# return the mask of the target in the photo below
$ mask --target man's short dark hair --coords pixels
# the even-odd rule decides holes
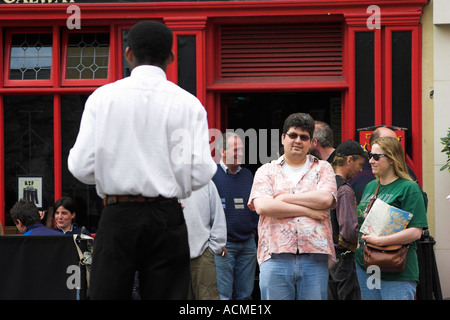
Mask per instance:
[[[39,211],[35,204],[29,201],[26,201],[22,199],[16,203],[11,209],[10,214],[15,224],[17,224],[17,220],[21,221],[23,225],[27,227],[36,223],[40,223],[40,216]]]
[[[127,41],[130,48],[139,64],[146,64],[162,66],[170,56],[173,43],[173,36],[172,32],[168,27],[161,23],[156,21],[141,21],[133,26],[129,31]]]
[[[287,117],[284,123],[283,128],[283,134],[286,134],[291,127],[298,128],[299,128],[304,131],[308,132],[311,139],[313,138],[313,136],[315,128],[315,123],[313,119],[309,114],[301,113],[294,113]]]

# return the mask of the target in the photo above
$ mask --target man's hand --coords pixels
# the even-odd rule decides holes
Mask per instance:
[[[313,219],[323,221],[329,219],[330,215],[328,210],[320,209],[322,210],[317,210],[311,209],[311,211],[307,216]]]

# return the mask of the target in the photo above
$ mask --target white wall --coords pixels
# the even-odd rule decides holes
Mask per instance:
[[[434,195],[435,219],[436,260],[437,260],[442,291],[444,298],[450,298],[450,202],[446,197],[450,192],[450,174],[448,170],[440,171],[440,169],[447,161],[446,155],[440,151],[444,148],[439,139],[447,136],[447,132],[450,127],[450,1],[446,0],[433,0],[433,7],[434,39]]]

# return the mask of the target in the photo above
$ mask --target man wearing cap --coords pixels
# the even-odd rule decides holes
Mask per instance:
[[[356,200],[354,191],[348,181],[356,176],[357,173],[362,171],[363,165],[368,155],[357,141],[349,140],[343,142],[336,148],[335,157],[332,163],[333,168],[336,174],[337,192],[337,203],[336,208],[330,211],[337,264],[329,270],[328,295],[328,300],[360,300],[361,296],[360,289],[356,274],[354,252],[356,249],[358,238],[358,233],[356,209]]]

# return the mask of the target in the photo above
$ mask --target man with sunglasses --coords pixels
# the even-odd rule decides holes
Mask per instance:
[[[261,298],[277,300],[327,299],[328,266],[334,264],[334,249],[329,211],[336,206],[336,184],[334,171],[329,163],[308,154],[315,127],[314,121],[310,115],[302,113],[296,113],[289,116],[284,123],[281,141],[285,152],[280,158],[262,166],[256,172],[248,205],[260,215],[258,230],[259,239],[258,252],[258,261],[260,265],[260,280]]]

